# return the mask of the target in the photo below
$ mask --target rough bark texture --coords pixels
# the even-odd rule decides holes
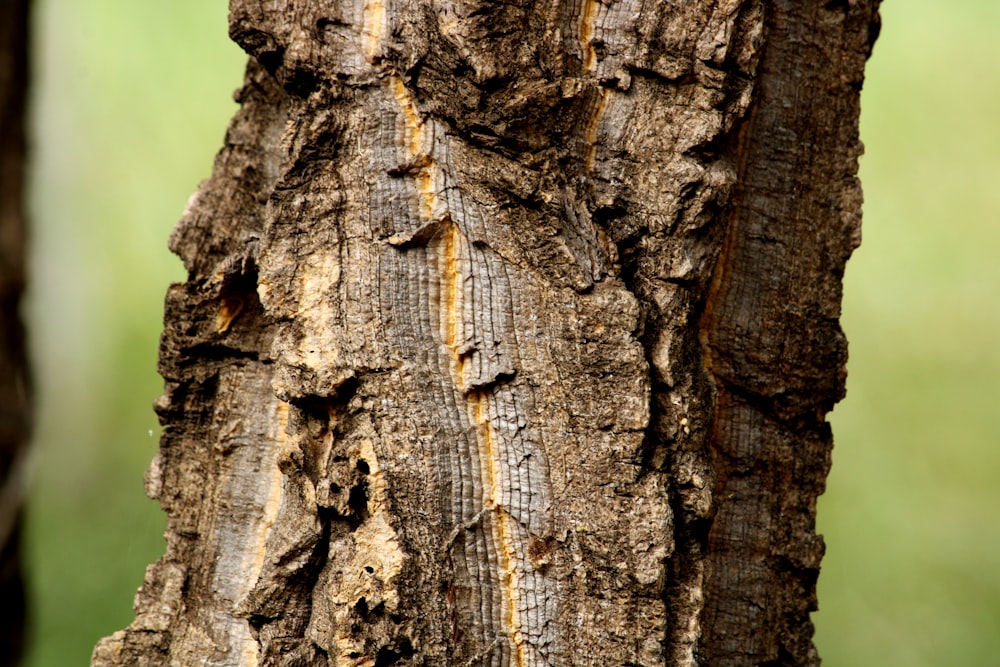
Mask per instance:
[[[25,279],[25,216],[24,205],[25,115],[28,75],[28,0],[9,0],[0,4],[0,601],[0,665],[19,665],[24,639],[25,598],[20,555],[20,533],[25,481],[26,455],[30,425],[29,387],[23,326],[19,310]]]
[[[823,544],[814,531],[815,500],[823,488],[831,441],[825,414],[842,395],[846,346],[837,322],[843,266],[859,237],[861,191],[856,180],[858,97],[878,0],[842,2],[626,0],[495,4],[483,1],[233,2],[230,33],[251,55],[237,113],[211,179],[196,193],[170,241],[190,275],[168,292],[160,362],[167,390],[156,406],[166,429],[146,487],[169,515],[167,553],[147,571],[132,626],[97,645],[94,665],[816,665],[810,619]]]

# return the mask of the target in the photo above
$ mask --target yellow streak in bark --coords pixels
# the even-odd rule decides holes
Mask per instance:
[[[391,76],[393,91],[402,111],[406,129],[407,148],[411,157],[416,157],[421,151],[421,133],[423,122],[418,113],[415,105],[401,78],[397,76]]]
[[[392,76],[393,91],[402,112],[405,127],[404,134],[408,155],[419,167],[416,177],[420,196],[420,212],[422,220],[428,221],[432,219],[437,201],[435,185],[438,166],[430,155],[431,150],[425,150],[422,141],[424,123],[410,94],[402,80],[396,76]]]
[[[494,512],[491,524],[494,542],[499,556],[500,580],[505,608],[501,610],[506,630],[515,646],[515,666],[524,666],[524,639],[520,629],[517,614],[519,590],[515,565],[518,549],[507,527],[507,515],[503,512],[500,485],[502,473],[487,410],[487,395],[475,389],[465,396],[479,445],[480,466],[484,479],[484,504]],[[458,255],[462,240],[462,232],[454,222],[450,222],[444,237],[443,251],[442,284],[444,315],[444,341],[452,356],[454,380],[457,388],[462,391],[465,385],[466,357],[460,353],[458,336],[461,313],[461,275],[458,263]]]
[[[320,368],[339,357],[340,347],[333,333],[332,323],[336,321],[337,316],[333,300],[330,296],[331,288],[339,282],[341,274],[341,266],[339,254],[335,251],[328,251],[322,254],[315,254],[301,265],[298,275],[299,293],[295,317],[303,322],[304,330],[311,333],[300,338],[299,343],[299,362],[310,368]]]
[[[370,63],[378,50],[380,44],[385,16],[385,6],[381,0],[371,0],[363,6],[363,33],[366,37],[365,44],[365,54]]]
[[[501,584],[507,609],[504,618],[512,641],[515,647],[515,666],[522,667],[525,663],[525,641],[520,629],[517,614],[519,592],[518,579],[514,564],[517,557],[516,545],[507,528],[507,517],[502,508],[498,491],[501,475],[499,458],[494,449],[493,436],[488,418],[483,415],[486,396],[476,390],[470,394],[469,401],[472,407],[473,419],[483,446],[481,451],[487,474],[489,496],[487,501],[493,510],[493,521],[494,535],[501,559]]]
[[[584,58],[584,70],[591,71],[594,67],[596,63],[596,53],[593,45],[594,31],[594,22],[596,18],[596,12],[598,0],[583,0],[582,12],[580,30],[580,38],[581,48]]]
[[[589,120],[586,131],[587,154],[586,157],[586,170],[588,174],[592,171],[595,159],[597,144],[596,146],[598,129],[601,116],[604,110],[609,92],[607,88],[599,87],[598,92],[598,97],[594,111]]]
[[[502,472],[489,420],[485,413],[487,396],[478,390],[465,394],[469,414],[476,430],[481,469],[484,476],[485,491],[484,504],[493,511],[492,536],[499,555],[500,583],[506,608],[502,610],[507,633],[516,647],[515,666],[525,666],[525,640],[519,626],[517,614],[519,591],[515,564],[519,550],[508,529],[499,486]],[[460,353],[459,335],[462,313],[462,277],[459,260],[464,238],[458,225],[446,215],[442,218],[448,228],[442,233],[439,260],[442,318],[442,339],[452,358],[453,380],[458,391],[464,393],[465,386],[466,356]],[[435,188],[438,165],[431,156],[433,148],[424,148],[422,138],[424,123],[409,92],[400,77],[392,76],[393,91],[401,110],[404,122],[404,138],[409,158],[420,165],[416,177],[420,199],[420,213],[423,221],[431,221],[438,201]]]
[[[239,663],[240,667],[257,667],[259,664],[260,644],[250,636],[248,641],[244,641],[240,653],[241,657]]]
[[[459,235],[461,232],[456,224],[450,223],[444,237],[444,254],[445,264],[443,270],[445,313],[445,322],[444,341],[452,355],[456,368],[456,384],[460,390],[464,387],[464,373],[465,359],[458,351],[458,327],[460,318],[459,290],[461,279],[458,267],[457,247],[460,241]]]

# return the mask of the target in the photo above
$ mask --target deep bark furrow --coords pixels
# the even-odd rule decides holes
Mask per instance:
[[[605,210],[609,216],[608,233],[619,245],[626,282],[645,308],[647,321],[642,339],[653,377],[652,417],[646,440],[648,464],[667,473],[673,519],[664,594],[668,623],[665,634],[665,662],[671,665],[697,665],[701,623],[706,532],[715,509],[713,460],[704,443],[712,391],[704,374],[695,320],[704,300],[724,224],[721,214],[736,176],[729,153],[717,155],[714,146],[724,145],[746,108],[760,41],[761,17],[759,3],[729,3],[723,12],[689,17],[666,34],[689,50],[687,58],[680,57],[684,50],[646,51],[619,86],[628,87],[627,96],[610,88],[596,138],[596,159],[593,165],[595,216]],[[618,179],[643,186],[637,191],[614,187]],[[660,131],[637,134],[628,123],[632,123]],[[621,159],[633,155],[651,156],[646,162]],[[661,20],[681,19],[666,11]]]

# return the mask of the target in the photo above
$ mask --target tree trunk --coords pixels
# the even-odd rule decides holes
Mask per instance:
[[[168,514],[167,552],[145,575],[132,625],[97,645],[93,665],[818,665],[810,622],[823,543],[814,530],[815,504],[829,467],[831,436],[825,415],[843,394],[846,344],[838,324],[843,266],[860,237],[858,95],[877,20],[877,0],[684,2],[672,0],[493,3],[484,0],[344,3],[231,1],[231,35],[252,57],[224,149],[170,239],[190,277],[168,291],[160,368],[167,387],[156,408],[166,428],[146,486]]]
[[[21,567],[20,542],[23,497],[25,492],[27,449],[30,426],[30,400],[24,332],[19,310],[25,281],[25,212],[24,208],[25,116],[28,82],[28,0],[8,0],[0,4],[0,601],[0,666],[19,665],[24,643],[25,597]]]

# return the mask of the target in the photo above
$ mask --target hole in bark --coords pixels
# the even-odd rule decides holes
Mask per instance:
[[[404,637],[398,638],[391,645],[380,648],[376,656],[374,667],[385,667],[395,664],[401,660],[411,656],[415,653],[409,638]]]
[[[592,40],[591,45],[597,62],[601,62],[607,58],[607,46],[604,41],[596,40]]]
[[[270,51],[264,51],[256,54],[256,58],[261,65],[266,70],[273,76],[282,64],[283,58],[283,50],[274,50]]]
[[[591,215],[594,222],[603,226],[611,221],[624,216],[627,212],[624,207],[617,204],[609,206],[601,206],[595,209]]]
[[[364,569],[368,574],[372,574],[374,573],[374,569],[370,566],[365,566]]]
[[[362,520],[366,519],[368,515],[367,506],[367,483],[363,481],[352,488],[348,500],[348,505],[358,519]]]
[[[364,619],[368,616],[369,608],[365,597],[361,597],[354,606],[354,611],[360,616]]]
[[[357,469],[363,474],[370,474],[370,466],[366,461],[362,459],[358,459],[356,463]]]
[[[321,79],[316,73],[302,67],[296,67],[286,79],[285,86],[288,91],[301,97],[306,97],[319,87]]]

